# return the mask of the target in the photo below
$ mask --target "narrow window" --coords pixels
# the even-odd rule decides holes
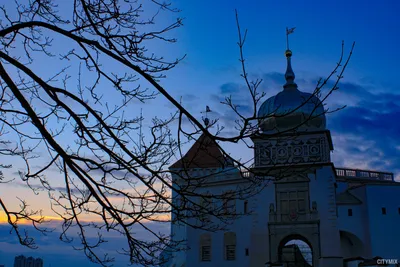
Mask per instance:
[[[382,207],[382,214],[385,215],[386,215],[386,208],[384,207]]]
[[[211,261],[211,246],[202,246],[201,249],[201,261]]]
[[[293,200],[291,199],[289,202],[289,211],[291,212],[295,211],[296,212],[298,211],[297,206],[297,199]]]
[[[235,260],[235,254],[236,246],[234,245],[227,245],[226,248],[226,260],[231,261]]]
[[[298,201],[299,207],[298,211],[301,212],[305,212],[306,208],[305,204],[305,200],[303,199],[299,199]]]
[[[244,214],[247,214],[248,212],[248,202],[246,199],[244,202]]]
[[[200,247],[199,245],[200,251],[200,261],[211,261],[211,253],[212,249],[211,234],[207,233],[200,235]]]
[[[289,214],[289,201],[285,200],[281,200],[281,213],[284,214]]]
[[[249,256],[249,249],[247,247],[245,250],[245,256]]]
[[[398,210],[399,216],[400,214],[400,208],[399,206]]]
[[[353,214],[352,209],[348,209],[348,216],[352,216]]]
[[[224,233],[224,244],[225,260],[232,261],[234,261],[236,258],[236,234],[233,232],[226,232],[228,233]]]

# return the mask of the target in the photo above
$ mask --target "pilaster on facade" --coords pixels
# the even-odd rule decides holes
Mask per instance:
[[[328,205],[328,219],[331,223],[331,225],[333,228],[337,228],[337,215],[336,196],[335,181],[331,175],[328,178],[328,200],[329,198]]]

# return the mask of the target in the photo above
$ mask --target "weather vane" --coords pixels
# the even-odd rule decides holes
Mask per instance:
[[[204,114],[205,112],[206,116],[205,114],[205,118],[203,118],[204,123],[206,127],[206,129],[209,125],[208,113],[212,111],[210,110],[209,106],[206,106],[206,110],[200,113]]]
[[[296,27],[290,28],[290,29],[286,27],[286,32],[287,50],[289,50],[289,40],[288,38],[289,34],[293,33]]]

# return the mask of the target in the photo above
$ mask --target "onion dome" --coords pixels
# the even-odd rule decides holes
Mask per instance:
[[[286,131],[295,131],[299,132],[325,130],[326,126],[326,119],[323,105],[319,99],[315,95],[298,90],[297,85],[294,81],[295,79],[295,75],[291,65],[291,59],[292,53],[290,50],[286,50],[285,54],[287,59],[287,67],[285,75],[286,83],[283,87],[283,91],[274,96],[271,97],[264,102],[258,110],[259,126],[263,133],[270,133]]]

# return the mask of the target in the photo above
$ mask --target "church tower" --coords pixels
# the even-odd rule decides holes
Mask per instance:
[[[269,194],[273,194],[272,202],[264,204],[269,206],[268,225],[268,251],[257,248],[263,242],[260,237],[261,227],[254,226],[252,237],[253,250],[260,254],[267,252],[270,266],[284,261],[284,246],[291,240],[300,240],[308,244],[312,251],[312,266],[329,267],[343,266],[340,247],[340,236],[337,223],[335,171],[330,159],[330,152],[333,148],[330,131],[326,129],[326,120],[323,104],[318,98],[316,93],[312,94],[300,91],[295,81],[295,75],[291,65],[292,51],[287,49],[285,53],[287,64],[285,76],[286,81],[281,92],[265,101],[261,106],[258,112],[260,133],[252,138],[255,146],[254,171],[272,177],[273,182],[270,186]],[[258,262],[253,262],[252,266],[257,266]]]

